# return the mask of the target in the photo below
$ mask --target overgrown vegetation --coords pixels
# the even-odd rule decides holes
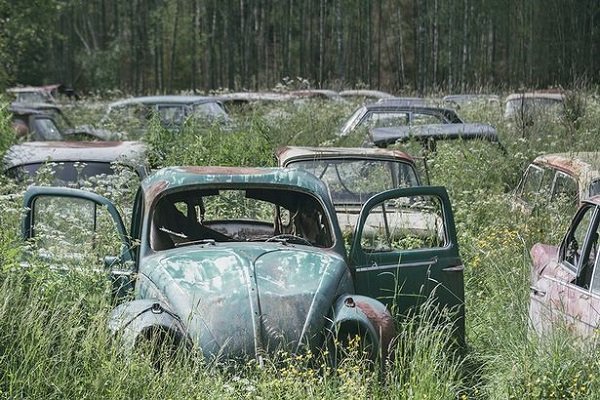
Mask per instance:
[[[489,144],[472,142],[441,144],[428,163],[432,183],[447,186],[452,198],[462,256],[466,266],[467,353],[461,358],[448,351],[449,327],[431,325],[428,318],[400,322],[394,360],[382,369],[372,367],[355,348],[336,371],[329,368],[319,354],[277,354],[260,366],[254,361],[233,365],[204,360],[198,352],[185,352],[164,359],[158,372],[147,352],[122,355],[107,333],[106,320],[112,305],[109,285],[101,272],[77,271],[71,274],[56,273],[38,259],[25,269],[20,267],[21,247],[18,235],[21,206],[20,187],[0,176],[0,262],[0,392],[2,397],[51,398],[310,398],[489,399],[580,399],[600,396],[598,349],[559,330],[549,340],[539,340],[528,332],[529,248],[538,240],[557,244],[571,215],[550,207],[526,217],[512,210],[509,191],[515,187],[526,164],[539,153],[597,149],[600,142],[600,102],[591,95],[574,100],[578,108],[565,119],[553,118],[525,127],[504,121],[498,108],[473,106],[460,112],[469,121],[491,122],[498,128],[508,156]],[[332,133],[340,119],[349,113],[348,106],[316,102],[282,105],[280,110],[257,109],[237,115],[237,126],[232,130],[189,124],[177,135],[153,126],[146,139],[153,149],[152,158],[156,165],[189,165],[274,166],[273,149],[284,144],[315,145],[336,141]],[[92,116],[85,105],[74,110],[80,118]],[[118,198],[119,194],[105,187],[102,194]]]

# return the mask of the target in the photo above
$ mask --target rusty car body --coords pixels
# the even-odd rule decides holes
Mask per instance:
[[[149,123],[156,115],[161,125],[170,130],[177,131],[190,118],[202,119],[211,123],[226,124],[230,123],[230,118],[219,99],[209,96],[165,95],[163,96],[150,96],[138,97],[120,100],[109,104],[106,112],[100,121],[100,125],[126,130],[129,138],[135,138],[145,134]]]
[[[322,147],[305,147],[287,146],[277,150],[276,155],[279,166],[284,167],[302,168],[321,179],[327,186],[336,211],[338,221],[343,232],[355,230],[360,211],[365,202],[374,195],[382,191],[406,187],[419,186],[421,183],[414,159],[409,155],[399,150],[392,150],[365,148]]]
[[[533,203],[549,204],[560,199],[575,209],[583,199],[600,194],[600,152],[574,152],[572,153],[557,153],[538,156],[526,169],[521,180],[514,193],[515,204],[524,211],[531,210]]]
[[[86,181],[93,177],[97,179],[115,174],[123,167],[132,172],[141,180],[149,174],[150,170],[146,160],[146,145],[140,142],[124,142],[45,141],[41,142],[27,142],[10,146],[3,159],[3,168],[4,174],[20,182],[35,180],[37,174],[46,167],[52,176],[51,183],[56,186],[80,186],[82,181]]]
[[[93,203],[92,211],[104,207],[113,218],[122,244],[122,252],[105,259],[118,292],[124,287],[133,286],[133,298],[115,307],[109,321],[110,330],[119,334],[124,346],[131,349],[143,338],[166,337],[198,347],[206,357],[227,358],[262,356],[277,349],[317,351],[335,345],[334,337],[360,336],[369,346],[369,354],[385,356],[395,331],[390,309],[399,314],[415,312],[417,306],[433,295],[437,306],[455,310],[456,332],[464,339],[463,268],[459,255],[451,206],[445,189],[440,187],[416,187],[389,190],[375,195],[364,204],[348,254],[327,188],[317,177],[301,169],[212,167],[171,167],[157,171],[142,182],[134,204],[131,228],[128,233],[114,205],[107,199],[91,192],[66,188],[30,187],[25,195],[26,214],[23,223],[23,238],[35,241],[43,227],[37,220],[47,215],[43,206],[55,198],[62,203],[70,199]],[[424,197],[436,198],[440,206],[439,216],[443,221],[441,241],[423,248],[402,247],[388,239],[374,245],[371,237],[363,237],[363,228],[368,225],[370,211],[384,207],[417,206],[411,199]],[[379,231],[390,233],[390,226]]]
[[[430,106],[424,106],[413,100],[398,99],[392,98],[373,103],[365,104],[356,109],[352,115],[348,118],[339,132],[338,136],[343,137],[358,129],[364,128],[368,129],[380,127],[409,126],[427,124],[455,124],[463,122],[454,110],[450,109]]]
[[[538,334],[545,336],[554,331],[557,325],[562,325],[577,336],[586,337],[594,337],[600,324],[600,257],[598,257],[598,241],[600,230],[600,195],[583,200],[574,216],[565,236],[559,246],[555,246],[538,243],[531,248],[532,263],[529,314],[531,326]]]

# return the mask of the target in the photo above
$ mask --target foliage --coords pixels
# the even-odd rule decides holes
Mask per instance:
[[[525,165],[539,153],[597,149],[600,138],[600,103],[588,93],[581,94],[585,107],[575,109],[576,118],[549,118],[528,127],[503,120],[499,109],[478,105],[462,108],[460,114],[468,120],[494,123],[508,154],[487,143],[472,142],[439,144],[436,153],[428,155],[428,166],[433,184],[446,185],[451,195],[465,272],[468,348],[462,356],[451,351],[451,325],[439,322],[440,316],[427,307],[424,318],[408,318],[399,322],[393,357],[382,369],[363,358],[360,349],[349,349],[347,357],[336,371],[325,362],[328,354],[276,354],[264,359],[261,367],[256,360],[232,364],[203,359],[197,352],[182,352],[164,359],[158,372],[147,353],[121,354],[107,333],[106,318],[113,304],[104,272],[87,269],[59,275],[40,259],[33,259],[28,269],[20,267],[22,250],[18,235],[21,199],[19,186],[0,177],[0,298],[0,332],[0,388],[3,397],[89,398],[294,398],[507,399],[578,399],[599,397],[598,350],[594,345],[574,338],[565,330],[557,329],[554,335],[542,341],[528,331],[528,314],[530,261],[528,251],[534,242],[558,243],[571,216],[563,208],[539,206],[528,216],[513,208],[511,190],[516,187]],[[350,106],[309,102],[279,106],[276,113],[261,107],[240,112],[233,127],[226,129],[191,121],[177,134],[154,124],[144,139],[149,143],[155,165],[220,165],[273,166],[273,148],[287,144],[317,145],[327,141],[334,144],[336,127]],[[79,105],[72,113],[98,114],[98,109]],[[103,190],[103,194],[120,198],[109,183]],[[121,196],[120,204],[130,201]]]

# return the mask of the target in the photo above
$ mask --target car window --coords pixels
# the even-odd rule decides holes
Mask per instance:
[[[552,190],[552,201],[562,201],[569,205],[576,205],[579,200],[578,191],[578,187],[577,183],[574,178],[562,172],[557,171],[554,179]]]
[[[396,188],[418,186],[417,174],[412,164],[401,162],[382,160],[348,159],[315,159],[317,160],[299,161],[288,164],[289,167],[303,168],[324,181],[330,192],[334,204],[362,204],[372,196],[382,191]]]
[[[406,112],[370,112],[364,119],[362,124],[370,128],[381,127],[385,127],[404,126],[409,124],[409,114]]]
[[[43,258],[47,257],[62,266],[73,266],[79,268],[96,268],[103,265],[101,259],[108,255],[120,255],[122,243],[112,217],[106,208],[84,199],[64,197],[40,196],[35,201],[33,206],[34,236],[34,244],[38,255]]]
[[[229,118],[226,112],[219,103],[213,102],[207,102],[194,105],[193,110],[193,116],[196,118],[204,118],[217,119],[228,120]]]
[[[157,106],[159,117],[162,123],[166,125],[173,125],[177,126],[181,125],[184,121],[185,117],[185,110],[183,106],[173,105],[159,105]]]
[[[597,225],[590,236],[588,246],[590,250],[588,258],[589,262],[589,268],[583,268],[581,274],[580,285],[585,288],[590,288],[593,293],[600,294],[600,259],[598,250],[598,240],[600,236],[600,225]]]
[[[539,195],[544,196],[550,193],[550,187],[552,182],[553,174],[550,170],[531,164],[527,169],[524,175],[523,181],[522,181],[519,193],[522,198],[527,201],[534,201]]]
[[[446,230],[444,223],[441,200],[434,196],[415,196],[406,198],[388,200],[377,205],[371,209],[363,227],[361,238],[361,248],[365,253],[382,252],[390,252],[402,250],[409,250],[444,247],[447,243]]]
[[[37,117],[39,118],[35,118],[33,125],[33,131],[39,135],[44,140],[61,140],[62,138],[61,134],[58,128],[54,122],[51,118],[41,118]]]
[[[579,260],[582,254],[582,247],[592,219],[596,206],[588,205],[579,210],[574,219],[571,227],[565,239],[564,246],[564,260],[573,270],[577,270]]]
[[[589,187],[588,196],[591,197],[600,194],[600,180],[595,180],[597,181],[592,182]]]
[[[413,113],[412,115],[411,124],[415,125],[436,124],[447,122],[441,116],[428,114],[418,113]]]

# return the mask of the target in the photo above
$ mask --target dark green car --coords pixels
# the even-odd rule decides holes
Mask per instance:
[[[335,342],[333,338],[360,336],[363,342],[369,344],[372,356],[385,355],[396,332],[393,315],[408,313],[432,295],[439,306],[455,309],[457,334],[464,336],[463,267],[459,255],[452,212],[446,189],[439,187],[416,187],[389,190],[375,195],[364,204],[354,233],[344,237],[338,224],[334,207],[326,186],[315,176],[303,170],[281,168],[171,167],[160,170],[143,180],[134,203],[129,234],[115,206],[105,198],[87,191],[66,188],[30,187],[25,196],[26,214],[23,227],[24,236],[47,248],[46,255],[63,251],[69,235],[88,246],[84,251],[80,246],[74,252],[103,256],[117,292],[133,288],[133,300],[121,303],[112,313],[109,324],[112,331],[121,335],[124,346],[133,347],[141,340],[158,335],[197,346],[208,357],[256,356],[279,349],[298,351],[305,349],[317,351]],[[118,246],[105,245],[101,239],[112,235],[117,238]],[[70,251],[67,259],[78,260]]]

